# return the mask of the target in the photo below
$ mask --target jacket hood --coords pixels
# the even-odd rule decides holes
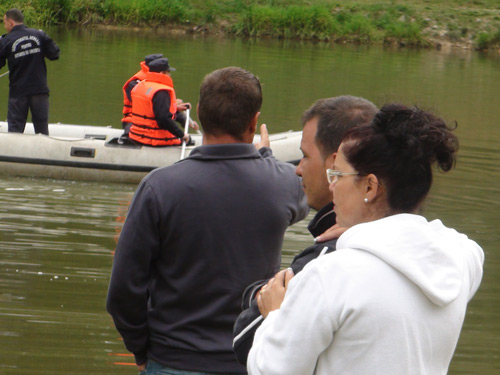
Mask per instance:
[[[338,249],[348,248],[366,251],[379,258],[403,274],[421,289],[424,294],[436,305],[444,306],[452,302],[458,297],[466,281],[469,285],[469,300],[473,296],[481,281],[484,256],[482,249],[465,235],[444,226],[440,220],[429,222],[422,216],[407,214],[399,214],[375,221],[354,226],[345,232],[339,239],[337,245]]]

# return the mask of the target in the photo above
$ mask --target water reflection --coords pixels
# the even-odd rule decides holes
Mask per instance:
[[[7,178],[0,181],[0,234],[0,319],[2,323],[0,341],[1,350],[0,373],[7,369],[16,369],[17,373],[29,374],[56,373],[71,365],[71,373],[84,373],[106,365],[110,360],[102,357],[116,348],[122,352],[122,345],[104,310],[104,301],[116,236],[122,225],[123,217],[134,189],[132,185],[110,185],[77,183],[58,181]],[[51,364],[43,371],[42,363]]]

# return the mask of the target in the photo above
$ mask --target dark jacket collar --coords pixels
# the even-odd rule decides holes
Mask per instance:
[[[19,25],[15,25],[11,30],[11,32],[17,30],[26,28],[28,27],[24,24],[17,24]]]
[[[336,224],[336,216],[333,210],[333,202],[330,202],[316,213],[316,214],[309,224],[308,229],[313,236],[315,238],[324,232],[331,227]]]
[[[206,160],[242,159],[255,158],[260,158],[262,157],[253,144],[241,143],[233,143],[227,144],[204,145],[194,148],[191,152],[188,158],[184,159],[185,160],[191,159]]]

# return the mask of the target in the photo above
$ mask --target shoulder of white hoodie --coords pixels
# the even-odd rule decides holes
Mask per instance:
[[[482,266],[484,259],[484,254],[480,246],[465,235],[444,226],[440,220],[429,222],[422,216],[410,214],[398,214],[374,221],[356,225],[346,231],[339,239],[337,243],[337,251],[348,248],[366,251],[374,255],[402,273],[421,289],[426,296],[434,303],[440,306],[444,306],[455,300],[461,292],[464,282],[469,283],[469,300],[473,295],[479,286],[482,276]]]

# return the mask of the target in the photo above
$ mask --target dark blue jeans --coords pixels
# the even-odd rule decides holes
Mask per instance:
[[[48,135],[49,98],[49,94],[39,94],[35,95],[18,97],[9,97],[8,108],[8,131],[11,132],[24,133],[28,113],[30,109],[35,132]]]
[[[148,360],[145,375],[220,375],[220,374],[204,372],[196,372],[180,370],[173,369],[163,365],[151,360]]]

